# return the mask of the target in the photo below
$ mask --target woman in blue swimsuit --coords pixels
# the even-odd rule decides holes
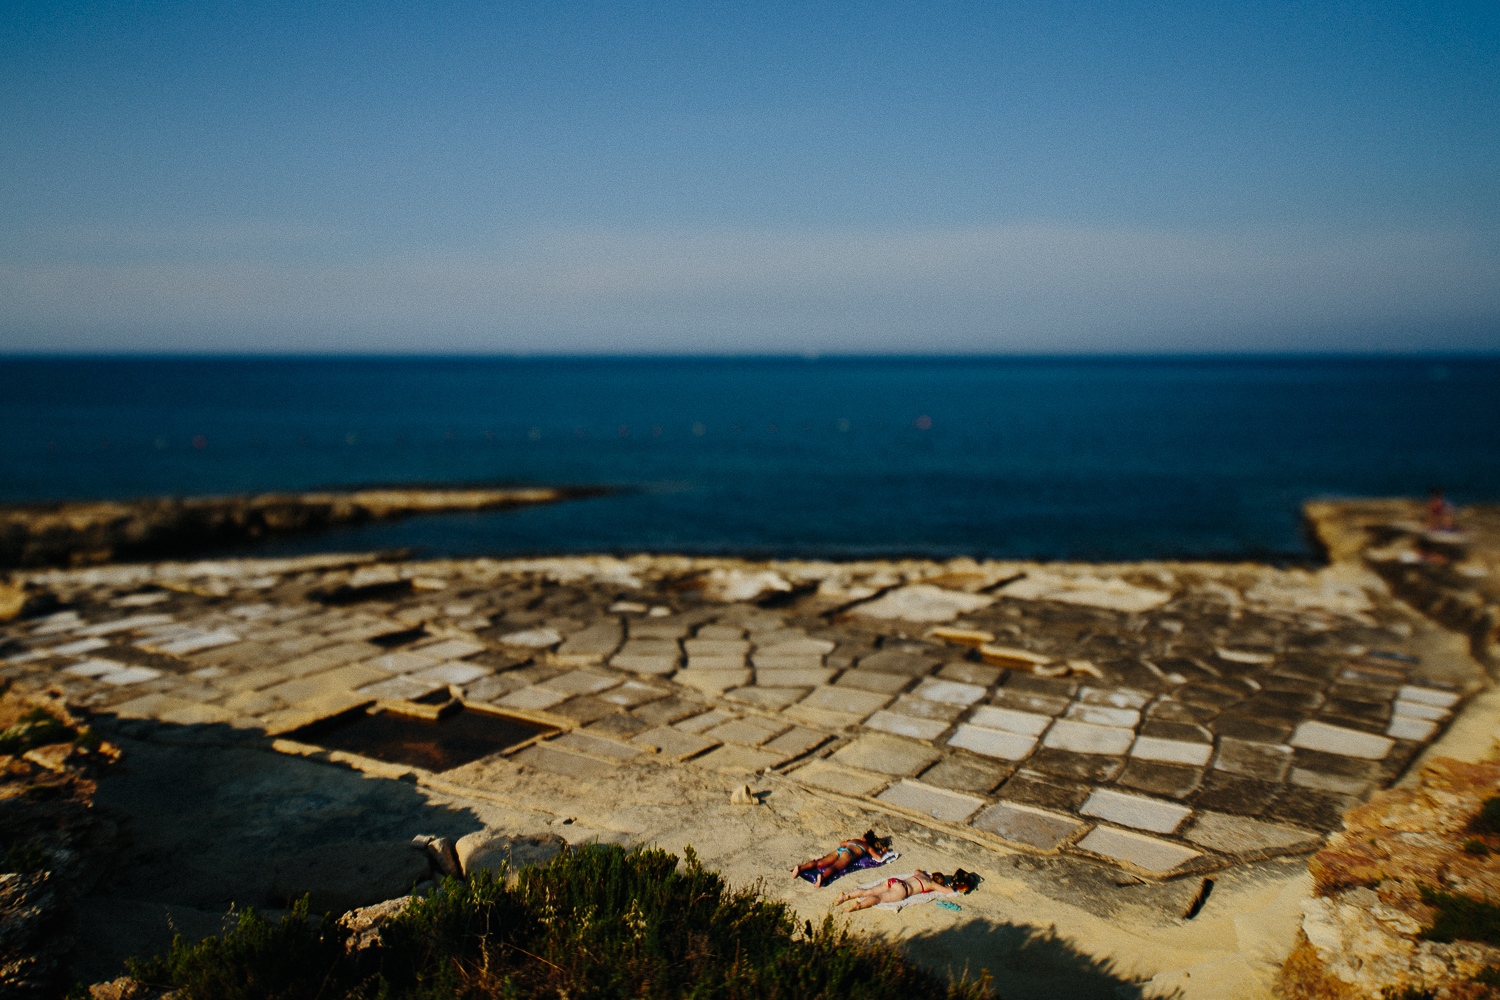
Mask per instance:
[[[878,838],[873,830],[869,830],[862,838],[843,841],[833,852],[821,858],[802,863],[791,870],[791,877],[795,879],[807,870],[817,870],[813,885],[820,888],[829,876],[843,871],[860,858],[869,855],[877,860],[883,860],[886,853],[890,851],[892,842],[890,837]]]

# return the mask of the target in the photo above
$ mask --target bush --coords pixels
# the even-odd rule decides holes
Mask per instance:
[[[1419,890],[1422,901],[1438,910],[1432,926],[1423,930],[1421,935],[1424,939],[1442,942],[1462,940],[1500,945],[1500,906],[1470,897],[1438,891],[1422,885]]]
[[[1480,811],[1470,822],[1470,829],[1481,834],[1500,834],[1500,796],[1495,796],[1486,800],[1482,805]]]
[[[562,854],[544,867],[524,869],[507,879],[479,871],[468,883],[448,879],[430,899],[416,901],[382,928],[380,945],[361,961],[343,955],[343,935],[307,919],[305,900],[295,915],[273,925],[248,912],[231,934],[190,947],[178,938],[169,956],[131,967],[137,978],[181,987],[184,1000],[219,996],[239,1000],[305,1000],[361,997],[384,1000],[433,1000],[453,998],[692,998],[732,1000],[979,998],[988,995],[987,982],[950,984],[913,965],[890,945],[851,935],[826,917],[819,927],[807,922],[799,928],[786,905],[764,899],[753,889],[731,890],[719,874],[702,869],[690,847],[679,870],[678,858],[664,851],[595,846]]]
[[[0,754],[19,755],[36,747],[70,741],[73,737],[72,730],[58,718],[44,708],[36,707],[23,714],[17,722],[0,733]]]

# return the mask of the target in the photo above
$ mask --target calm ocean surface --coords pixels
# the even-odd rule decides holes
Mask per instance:
[[[428,555],[642,550],[840,557],[904,554],[1090,558],[1301,553],[1298,504],[1315,496],[1417,494],[1441,484],[1456,503],[1500,500],[1500,358],[1077,359],[0,359],[0,500],[224,493],[402,482],[605,483],[627,488],[615,496],[518,512],[424,518],[275,543],[260,553],[411,546]]]

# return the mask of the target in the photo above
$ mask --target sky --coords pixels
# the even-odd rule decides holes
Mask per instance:
[[[0,352],[703,354],[1386,352],[1500,351],[1500,4],[1478,3],[775,3],[236,4],[0,3]]]

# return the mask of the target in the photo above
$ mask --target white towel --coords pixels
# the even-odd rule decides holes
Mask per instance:
[[[897,912],[907,906],[922,903],[953,894],[950,890],[939,888],[908,896],[898,901],[877,903],[875,907]],[[869,889],[886,884],[889,878],[905,879],[913,876],[915,872],[909,872],[902,875],[894,875],[856,886],[860,889]]]

